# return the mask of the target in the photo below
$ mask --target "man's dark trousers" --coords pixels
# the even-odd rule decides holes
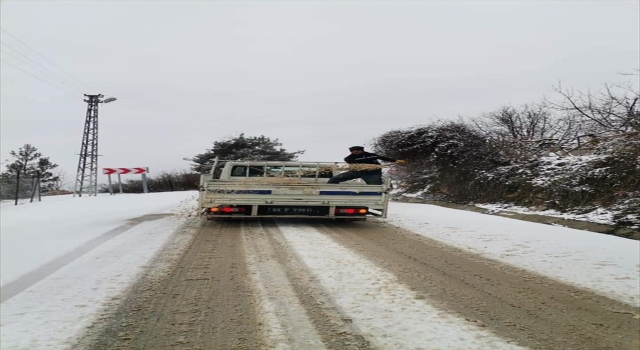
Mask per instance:
[[[328,183],[335,184],[359,178],[363,179],[368,185],[381,185],[383,184],[381,171],[348,171],[337,175],[329,179]]]

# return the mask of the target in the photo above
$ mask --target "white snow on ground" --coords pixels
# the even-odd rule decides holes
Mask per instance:
[[[416,294],[400,283],[394,275],[376,266],[335,242],[313,228],[296,225],[279,224],[283,234],[305,263],[309,267],[345,314],[350,317],[366,338],[373,342],[375,347],[387,349],[520,349],[517,345],[510,344],[501,338],[484,329],[430,306],[427,301],[416,298]]]
[[[187,216],[175,216],[142,223],[116,236],[78,258],[24,291],[3,303],[1,309],[1,349],[66,349],[95,318],[100,309],[125,290]],[[122,224],[128,219],[151,213],[184,212],[194,205],[194,192],[135,195],[120,195],[113,197],[83,198],[56,198],[56,200],[16,207],[6,211],[2,207],[2,267],[14,280],[36,268],[40,265],[74,249],[91,238]],[[40,226],[32,222],[30,213],[37,212],[38,207],[49,212],[51,221],[45,222],[35,217]],[[71,220],[76,215],[85,215],[81,221],[84,225],[67,223],[64,219]],[[11,255],[5,256],[5,241],[18,251]],[[55,252],[41,248],[50,244],[56,247]]]
[[[481,254],[489,258],[500,261],[568,283],[591,290],[599,294],[636,306],[640,306],[640,241],[585,231],[534,223],[477,213],[424,204],[394,203],[390,204],[389,222],[424,236],[461,248]]]
[[[69,343],[92,319],[93,315],[112,297],[119,294],[139,272],[148,259],[177,227],[180,221],[170,218],[143,223],[104,244],[80,258],[72,265],[68,265],[41,282],[2,304],[2,348],[47,349],[58,348],[59,344]],[[38,339],[32,338],[35,332]]]
[[[559,217],[559,218],[590,222],[609,225],[615,225],[613,218],[614,213],[603,208],[597,209],[585,214],[568,213],[564,213],[554,210],[549,209],[547,210],[538,211],[525,207],[507,204],[475,204],[475,206],[486,209],[492,212],[510,211],[525,214],[534,214],[553,217]]]
[[[391,203],[389,221],[419,234],[606,295],[633,305],[640,305],[640,242],[606,235],[421,204]],[[142,223],[110,239],[1,304],[1,349],[66,349],[97,316],[100,309],[125,290],[183,221],[184,215]],[[429,306],[426,300],[419,300],[390,274],[369,263],[309,227],[285,227],[286,237],[296,248],[342,307],[350,313],[355,322],[384,348],[408,348],[422,342],[434,347],[497,348],[512,346],[479,329]],[[10,203],[1,203],[0,232],[2,285],[6,286],[92,240],[134,218],[153,213],[184,212],[194,205],[197,192],[166,193],[73,198],[69,196],[43,198],[43,202],[14,206]]]
[[[0,211],[0,254],[1,258],[0,275],[0,286],[12,281],[25,274],[78,247],[96,237],[125,223],[127,220],[151,213],[162,213],[174,207],[183,199],[194,196],[198,192],[168,192],[144,194],[106,195],[77,198],[66,196],[43,197],[43,201],[14,206],[12,202],[3,202]]]

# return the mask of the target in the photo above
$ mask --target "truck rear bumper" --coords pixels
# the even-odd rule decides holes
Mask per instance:
[[[231,220],[246,220],[266,218],[274,218],[287,219],[291,218],[302,219],[320,219],[327,220],[350,221],[365,221],[373,216],[362,216],[354,217],[334,216],[331,217],[327,216],[315,216],[293,215],[275,215],[253,216],[215,215],[205,215],[204,217],[208,220],[216,220],[220,219]]]
[[[315,216],[293,215],[284,216],[282,215],[274,215],[252,216],[245,216],[223,215],[205,215],[204,219],[213,221],[217,220],[224,221],[233,221],[269,219],[304,219],[341,221],[341,222],[362,221],[366,221],[373,216],[346,217],[342,216]]]
[[[383,212],[376,208],[370,208],[361,205],[357,206],[309,206],[299,205],[295,206],[285,205],[220,205],[213,207],[207,207],[201,208],[201,214],[208,219],[221,218],[243,219],[252,218],[299,218],[338,219],[365,218],[369,216],[382,216]]]

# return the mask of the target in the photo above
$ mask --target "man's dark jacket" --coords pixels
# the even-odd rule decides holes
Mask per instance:
[[[349,164],[369,164],[380,165],[379,160],[390,162],[396,162],[395,159],[375,154],[375,153],[364,152],[364,153],[356,155],[352,154],[344,158],[344,161]],[[362,172],[381,172],[381,169],[373,169],[375,170],[361,171]]]

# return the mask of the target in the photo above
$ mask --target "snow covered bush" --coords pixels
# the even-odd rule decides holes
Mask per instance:
[[[375,140],[374,149],[378,153],[399,159],[403,159],[408,162],[399,178],[403,189],[408,192],[424,191],[427,187],[429,193],[449,196],[453,198],[473,198],[472,194],[475,190],[471,184],[478,171],[487,170],[505,163],[499,152],[488,139],[464,123],[450,122],[413,128],[405,130],[396,130],[384,134]]]
[[[543,156],[526,159],[508,157],[509,153],[499,147],[504,144],[493,142],[463,123],[445,123],[388,132],[376,139],[374,146],[376,152],[409,161],[401,174],[396,175],[400,189],[406,193],[420,193],[422,197],[460,202],[503,203],[567,212],[584,213],[606,208],[612,212],[612,221],[621,226],[640,226],[640,133],[628,133],[607,137],[598,142],[592,154],[577,156]]]
[[[632,87],[621,85],[607,85],[602,89],[594,93],[556,89],[563,101],[524,105],[517,107],[506,106],[466,122],[438,123],[385,133],[376,139],[373,145],[376,152],[408,161],[401,173],[393,175],[398,181],[399,192],[458,202],[503,203],[567,212],[585,213],[604,210],[611,214],[612,221],[621,226],[640,227],[640,95]]]
[[[494,191],[488,191],[484,197],[478,197],[476,201],[495,202],[509,202],[517,205],[532,206],[542,209],[552,209],[564,212],[583,213],[605,208],[612,212],[614,222],[622,226],[640,226],[640,139],[637,133],[614,136],[598,145],[593,154],[580,156],[544,157],[525,163],[500,167],[480,174],[475,183],[486,188],[492,186]]]

